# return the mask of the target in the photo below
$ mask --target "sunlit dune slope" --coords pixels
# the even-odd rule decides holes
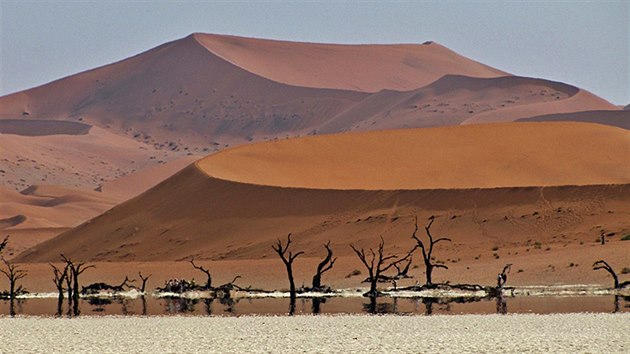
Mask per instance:
[[[199,167],[213,177],[245,183],[298,188],[382,190],[456,188],[485,188],[530,186],[576,185],[630,183],[630,132],[621,129],[590,124],[570,123],[514,123],[510,124],[484,125],[376,132],[311,137],[244,146],[225,151],[203,159],[198,163]]]
[[[120,199],[110,197],[97,192],[85,190],[72,190],[60,186],[46,185],[34,185],[20,192],[0,188],[0,230],[5,230],[10,234],[12,230],[18,229],[74,227],[86,220],[100,214],[120,202]]]
[[[508,74],[464,57],[439,44],[432,42],[420,44],[362,45],[348,45],[292,42],[209,34],[194,34],[195,39],[214,54],[246,70],[274,81],[296,86],[339,89],[372,92],[384,89],[403,90],[411,90],[428,84],[447,74],[456,74],[477,77],[492,77],[503,76]]]

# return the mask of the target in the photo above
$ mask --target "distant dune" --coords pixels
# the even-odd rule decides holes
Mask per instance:
[[[92,217],[96,216],[117,204],[121,199],[109,198],[98,192],[73,190],[58,186],[44,185],[42,186],[31,186],[20,193],[2,188],[0,188],[0,195],[2,202],[0,206],[0,230],[32,229],[37,228],[64,228],[73,227]]]
[[[569,85],[536,79],[517,78],[459,55],[438,44],[362,45],[340,45],[299,43],[214,35],[196,34],[168,43],[123,61],[75,75],[35,88],[0,98],[0,118],[49,119],[82,121],[134,139],[160,150],[176,149],[197,152],[208,152],[236,144],[294,136],[355,130],[375,130],[447,125],[478,121],[513,120],[527,116],[579,110],[616,109],[612,104]]]
[[[186,151],[158,150],[151,149],[144,144],[98,127],[91,127],[86,134],[72,135],[44,135],[30,136],[0,133],[0,148],[2,149],[0,173],[3,187],[20,191],[32,185],[61,185],[69,188],[94,189],[107,182],[151,166],[156,166],[168,160],[186,155]],[[46,123],[32,131],[41,133],[70,123],[71,129],[75,129],[71,122],[60,122],[60,125]],[[24,125],[20,123],[20,129],[25,129],[29,124]],[[86,124],[77,125],[81,130]]]
[[[614,126],[629,130],[630,130],[630,110],[605,110],[601,111],[588,111],[568,113],[558,113],[519,119],[518,121],[529,122],[562,121],[567,121],[588,122]]]
[[[80,226],[23,253],[18,259],[29,262],[54,260],[61,251],[86,260],[146,261],[183,260],[190,257],[220,259],[264,258],[271,255],[270,242],[290,232],[296,234],[296,243],[312,255],[329,238],[341,249],[341,254],[349,255],[348,243],[370,244],[380,233],[393,241],[397,249],[406,247],[414,215],[424,218],[434,214],[441,219],[439,229],[456,235],[458,244],[486,244],[512,242],[517,245],[533,238],[549,240],[559,234],[584,237],[593,226],[593,220],[622,220],[630,215],[627,204],[630,193],[630,171],[624,162],[627,156],[618,146],[628,146],[630,134],[623,129],[580,123],[514,123],[508,124],[335,135],[326,137],[312,137],[236,148],[209,157],[187,168],[145,193]],[[630,226],[624,222],[613,227],[619,232]],[[555,187],[537,187],[542,184]]]
[[[193,34],[194,38],[212,53],[245,70],[270,80],[295,86],[318,88],[325,88],[369,92],[374,92],[386,89],[404,91],[424,86],[448,74],[464,75],[474,77],[493,77],[509,75],[504,72],[466,58],[435,42],[427,42],[423,44],[348,45],[292,42],[208,34]]]

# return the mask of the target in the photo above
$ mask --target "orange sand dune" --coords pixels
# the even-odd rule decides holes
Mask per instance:
[[[629,130],[630,130],[630,110],[602,110],[598,111],[588,111],[568,113],[558,113],[519,119],[518,121],[530,122],[559,121],[569,121],[588,122],[614,126]]]
[[[628,145],[628,131],[616,128],[582,123],[514,123],[506,124],[351,134],[307,138],[241,147],[211,156],[183,170],[147,192],[70,231],[25,252],[16,259],[21,262],[39,262],[55,260],[61,252],[86,260],[111,261],[149,261],[184,260],[192,256],[204,259],[259,259],[273,256],[270,243],[292,231],[296,236],[296,245],[311,255],[320,253],[321,243],[331,239],[341,255],[351,255],[348,243],[371,245],[382,233],[397,252],[409,247],[413,216],[418,214],[423,221],[432,214],[440,219],[435,232],[450,233],[456,242],[444,252],[451,259],[477,256],[468,253],[492,248],[492,244],[524,250],[533,239],[558,247],[596,238],[601,230],[619,235],[630,230],[629,216],[630,184],[627,164],[620,164],[623,152],[588,144],[589,154],[583,152],[584,134],[598,137],[597,142],[611,141],[616,147]],[[592,184],[591,186],[513,187],[495,188],[501,185],[528,185],[539,181],[536,171],[543,172],[558,184]],[[468,166],[467,170],[456,170],[454,159]],[[608,150],[604,161],[595,160],[604,148]],[[487,149],[486,159],[480,156],[481,146]],[[483,161],[496,155],[505,159]],[[459,149],[448,144],[460,140]],[[444,183],[441,189],[435,181]],[[547,147],[544,151],[536,143]]]
[[[213,177],[244,183],[297,188],[383,190],[411,189],[490,188],[503,187],[605,184],[630,184],[630,132],[616,128],[576,123],[523,123],[494,125],[489,127],[484,125],[330,135],[243,146],[221,152],[198,162],[199,167]]]
[[[374,92],[384,89],[401,90],[411,90],[428,84],[447,74],[455,74],[476,77],[496,77],[508,74],[464,57],[434,42],[427,42],[423,44],[363,45],[348,45],[290,42],[209,34],[193,34],[194,38],[211,52],[233,64],[251,72],[274,81],[296,86]]]

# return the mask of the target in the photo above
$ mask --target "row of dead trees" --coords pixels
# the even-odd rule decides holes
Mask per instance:
[[[378,282],[391,282],[395,284],[397,280],[411,277],[408,274],[412,261],[412,254],[420,248],[426,271],[425,287],[429,288],[434,285],[432,279],[433,270],[437,268],[449,269],[446,265],[435,262],[433,254],[435,246],[441,242],[452,242],[448,237],[434,237],[430,230],[435,218],[431,218],[429,224],[424,228],[428,241],[422,241],[418,234],[419,226],[416,218],[412,239],[417,243],[402,257],[395,254],[385,254],[385,241],[382,236],[376,249],[370,247],[367,251],[363,248],[359,248],[354,245],[350,246],[366,269],[369,276],[364,281],[370,284],[370,289],[364,296],[375,297],[379,295],[377,288]],[[290,250],[292,240],[290,233],[285,244],[280,239],[272,247],[284,263],[289,281],[291,300],[295,299],[297,291],[294,279],[292,266],[296,258],[305,252],[294,252]],[[322,275],[333,267],[336,260],[333,256],[333,252],[329,242],[323,245],[327,252],[325,258],[319,263],[312,281],[312,288],[302,290],[311,291],[330,291],[330,287],[322,286]],[[390,276],[384,274],[392,268],[397,270],[396,275]]]
[[[505,313],[505,301],[503,294],[512,264],[506,264],[501,272],[497,276],[497,287],[486,287],[474,284],[434,284],[432,277],[434,270],[439,268],[448,269],[447,265],[438,262],[433,255],[436,245],[442,242],[453,242],[449,237],[435,237],[430,230],[436,218],[430,216],[429,223],[423,228],[427,237],[424,241],[420,238],[418,221],[416,216],[413,232],[411,238],[415,241],[415,245],[401,257],[395,254],[385,254],[385,241],[382,236],[376,249],[371,248],[367,250],[350,245],[353,250],[367,271],[368,277],[363,281],[370,284],[370,289],[363,295],[372,299],[372,305],[376,306],[375,299],[382,294],[377,289],[378,283],[391,282],[396,289],[396,282],[401,279],[410,278],[408,272],[413,260],[412,256],[416,250],[420,249],[425,269],[425,281],[423,286],[416,286],[405,288],[400,290],[421,290],[439,288],[467,290],[485,290],[490,297],[497,297],[497,312]],[[272,247],[284,263],[289,281],[290,301],[290,315],[294,312],[297,293],[293,272],[293,261],[305,252],[294,252],[289,249],[292,241],[290,233],[285,244],[279,239]],[[333,267],[335,260],[329,241],[324,246],[327,251],[327,255],[318,266],[312,282],[312,288],[300,289],[306,291],[331,291],[330,287],[323,287],[321,281],[323,273],[329,270]],[[613,278],[615,290],[630,286],[630,281],[619,283],[618,276],[611,266],[602,259],[593,264],[593,270],[603,269],[609,272]],[[392,268],[397,272],[393,275],[384,275]]]

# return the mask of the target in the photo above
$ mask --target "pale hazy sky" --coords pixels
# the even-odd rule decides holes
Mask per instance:
[[[393,1],[370,2],[342,1],[294,2],[140,1],[20,1],[0,0],[0,96],[35,86],[79,72],[126,58],[168,41],[183,37],[194,32],[218,33],[299,41],[345,43],[419,43],[429,40],[436,41],[465,56],[513,74],[557,80],[584,88],[617,104],[630,104],[630,0],[612,1],[415,1],[411,2]]]

